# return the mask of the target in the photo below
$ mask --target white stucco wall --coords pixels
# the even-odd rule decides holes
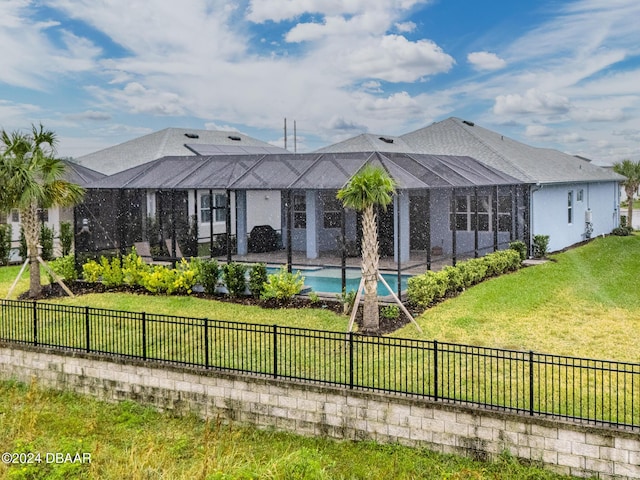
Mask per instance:
[[[247,233],[250,233],[253,227],[260,225],[269,225],[276,230],[281,230],[281,193],[277,190],[262,190],[260,191],[247,191]]]
[[[603,182],[599,183],[580,183],[572,184],[544,185],[534,188],[532,199],[531,219],[532,227],[532,236],[540,234],[550,236],[549,251],[556,251],[585,240],[586,219],[586,211],[590,208],[593,227],[592,237],[609,233],[618,225],[619,213],[619,191],[617,182]],[[568,217],[568,193],[573,191],[573,218],[570,224]],[[581,189],[583,193],[582,202],[577,198]]]

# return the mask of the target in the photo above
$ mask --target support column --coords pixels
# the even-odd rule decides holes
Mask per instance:
[[[398,192],[394,199],[394,261],[399,262],[405,262],[409,261],[410,246],[409,211],[409,199],[408,192]]]
[[[427,270],[431,270],[432,257],[431,230],[431,191],[427,189],[426,194],[426,202],[425,200],[426,208],[425,226],[426,234],[426,240]]]
[[[308,259],[315,259],[319,257],[318,238],[318,202],[318,191],[314,190],[308,190],[305,192],[306,212],[306,255]]]
[[[293,210],[292,205],[292,193],[290,189],[285,192],[285,206],[286,228],[286,242],[287,264],[287,270],[290,274],[292,271],[292,214]]]
[[[474,188],[474,199],[475,205],[474,212],[475,218],[474,241],[474,258],[479,258],[479,233],[478,229],[479,219],[478,191],[477,185]]]
[[[341,252],[341,291],[346,293],[346,257],[347,253],[346,248],[346,212],[344,206],[342,206],[341,213],[341,244],[340,248]]]
[[[245,255],[248,253],[247,226],[247,200],[246,191],[235,191],[236,205],[236,218],[237,252],[238,255]]]
[[[231,207],[230,190],[226,190],[226,207],[225,211],[226,215],[225,227],[226,239],[226,249],[227,263],[232,263],[231,238]],[[213,209],[212,211],[212,222],[213,220]],[[213,197],[212,200],[212,204],[213,206]]]
[[[496,185],[494,191],[492,206],[492,213],[494,221],[493,224],[493,244],[494,242],[493,248],[494,252],[499,250],[499,241],[498,234],[499,230],[498,221],[498,203],[499,187],[500,186]]]
[[[452,196],[450,205],[450,209],[453,214],[449,216],[453,221],[451,222],[452,238],[452,265],[455,266],[457,259],[457,218],[456,189],[454,188],[452,191]]]

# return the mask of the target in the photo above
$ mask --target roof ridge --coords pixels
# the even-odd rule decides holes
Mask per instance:
[[[459,123],[454,121],[456,127],[467,133],[471,135],[479,142],[502,160],[505,161],[526,178],[533,180],[530,175],[525,172],[517,165],[513,162],[509,161],[507,158],[494,148],[483,140],[483,139],[474,132],[463,127]],[[475,125],[469,128],[475,128],[477,127],[489,131],[483,127]],[[510,140],[518,142],[517,141],[512,139]],[[520,144],[525,145],[519,141]]]

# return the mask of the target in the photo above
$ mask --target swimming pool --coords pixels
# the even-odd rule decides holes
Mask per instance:
[[[305,281],[305,286],[318,293],[334,293],[339,294],[342,290],[341,269],[332,267],[320,267],[308,269],[293,269],[294,273],[299,270]],[[361,270],[357,268],[346,268],[346,291],[357,291],[360,282],[361,274]],[[386,273],[381,275],[397,295],[397,274],[390,274]],[[378,295],[383,296],[391,295],[388,290],[381,281],[378,284]],[[406,291],[409,275],[401,275],[401,289]],[[267,267],[267,273],[275,273],[280,269],[273,267]]]

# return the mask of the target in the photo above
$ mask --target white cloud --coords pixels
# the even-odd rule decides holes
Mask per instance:
[[[247,17],[251,22],[262,23],[268,21],[278,22],[295,19],[305,13],[311,13],[331,16],[340,15],[355,15],[363,12],[377,10],[407,10],[421,3],[427,3],[427,0],[250,0],[247,12]]]
[[[86,39],[81,39],[60,28],[58,22],[32,20],[29,16],[30,9],[34,7],[33,0],[4,0],[0,5],[0,42],[3,52],[0,73],[0,82],[20,87],[43,90],[48,88],[60,76],[64,76],[73,72],[83,72],[95,67],[95,59],[102,51]],[[50,35],[58,36],[64,48],[55,45],[50,39]]]
[[[542,92],[535,89],[530,89],[524,95],[516,94],[501,95],[496,98],[493,110],[497,115],[522,114],[563,114],[569,112],[571,108],[569,99],[560,95],[548,92]]]
[[[112,119],[111,115],[105,112],[100,111],[88,110],[88,111],[72,114],[67,115],[66,118],[73,121],[81,121],[85,120],[94,121],[107,121]]]
[[[473,52],[468,54],[467,58],[468,62],[472,64],[475,69],[479,70],[498,70],[507,66],[506,61],[499,57],[494,53],[483,51],[479,52]]]
[[[535,138],[546,137],[550,137],[554,135],[554,130],[549,127],[542,125],[530,125],[526,127],[525,136]]]
[[[433,74],[448,72],[455,62],[451,56],[445,53],[434,43],[428,40],[420,40],[416,42],[412,42],[401,36],[395,35],[386,35],[376,44],[370,44],[361,48],[347,52],[342,58],[347,63],[348,67],[356,76],[380,79],[392,82],[412,82]]]
[[[406,21],[408,22],[399,22],[395,24],[395,28],[398,32],[403,33],[409,33],[415,31],[417,27],[416,23],[411,21]]]

